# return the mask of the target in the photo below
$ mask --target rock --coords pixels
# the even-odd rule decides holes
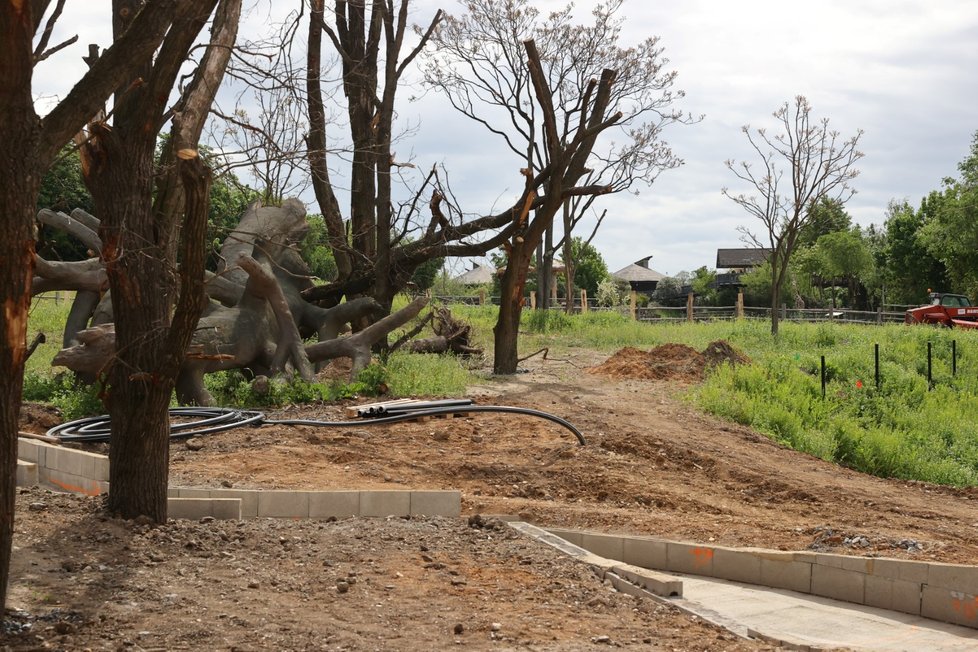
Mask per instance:
[[[343,594],[349,592],[350,585],[347,581],[343,580],[338,580],[336,583],[336,588],[339,593]]]
[[[47,509],[46,503],[40,502],[33,502],[29,504],[29,510],[35,512],[43,511]]]
[[[221,482],[221,486],[225,488],[231,488],[233,487],[233,483],[231,481],[227,480],[222,480]]]
[[[502,627],[501,623],[496,622],[492,622],[490,628],[491,632],[496,632],[500,631]]]
[[[212,523],[216,520],[215,517],[211,516],[205,516],[200,518],[199,522],[202,524]]]
[[[611,637],[606,635],[596,636],[596,637],[592,638],[592,642],[598,644],[604,644],[611,645]]]
[[[462,623],[458,623],[454,625],[453,631],[455,635],[461,635],[464,631],[464,627]]]
[[[186,448],[192,451],[199,451],[203,449],[205,445],[203,441],[199,439],[195,438],[191,438],[186,440],[185,444]]]
[[[251,589],[258,589],[260,588],[260,584],[257,580],[253,580],[248,583],[248,588]]]
[[[451,585],[454,586],[464,586],[468,583],[465,579],[460,577],[456,577],[451,580]]]

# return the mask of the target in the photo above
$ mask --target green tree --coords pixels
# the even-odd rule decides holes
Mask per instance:
[[[418,265],[412,276],[411,281],[421,293],[432,287],[439,273],[443,268],[445,259],[441,257],[430,259]]]
[[[945,289],[950,284],[945,263],[932,254],[922,236],[925,219],[925,210],[916,211],[906,202],[891,202],[887,210],[881,256],[884,262],[883,281],[886,285],[886,300],[892,303],[919,303],[925,299],[928,289]]]
[[[809,222],[803,226],[799,232],[798,247],[813,247],[820,237],[829,233],[848,230],[852,225],[851,216],[844,210],[844,206],[840,201],[825,197],[811,208]]]
[[[574,285],[578,288],[586,290],[589,297],[597,296],[597,290],[600,283],[608,278],[609,274],[607,266],[600,252],[594,247],[579,237],[573,237],[571,241],[571,252],[574,268]]]
[[[969,154],[958,166],[960,179],[949,178],[944,180],[944,190],[932,192],[922,201],[920,211],[923,223],[919,236],[927,251],[944,264],[952,287],[947,289],[960,292],[966,292],[974,297],[978,291],[978,131],[973,138]]]
[[[856,294],[866,294],[859,289],[865,287],[865,282],[870,280],[875,271],[875,263],[870,247],[858,226],[850,229],[826,233],[819,237],[813,249],[816,266],[816,273],[825,280],[831,280],[843,283],[848,290],[848,302],[851,307]]]

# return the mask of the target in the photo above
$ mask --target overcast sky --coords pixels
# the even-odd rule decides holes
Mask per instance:
[[[650,0],[629,0],[624,7],[626,45],[657,34],[686,94],[681,107],[705,118],[698,125],[670,127],[663,136],[686,165],[664,173],[638,196],[620,195],[604,201],[609,216],[594,242],[613,271],[650,254],[653,268],[668,275],[715,264],[716,249],[742,246],[737,226],[750,224],[750,218],[720,191],[744,189],[724,165],[724,160],[750,158],[749,148],[740,126],[774,126],[771,112],[800,93],[810,99],[814,116],[830,118],[831,126],[847,137],[862,128],[860,175],[853,183],[859,192],[846,207],[858,224],[882,223],[888,201],[903,198],[915,205],[946,176],[957,175],[956,164],[965,157],[978,124],[978,2],[966,0],[822,0],[814,3],[791,0],[687,0],[667,3]],[[422,170],[443,162],[465,211],[478,214],[509,203],[519,190],[518,165],[501,145],[443,105],[439,97],[427,96],[420,102],[401,105],[400,116],[417,127],[417,133],[397,149],[399,160],[410,155]],[[69,0],[62,32],[80,33],[80,43],[43,64],[36,73],[35,90],[63,94],[64,79],[76,79],[87,42],[106,43],[107,0]],[[424,22],[438,5],[450,13],[461,11],[454,1],[421,0],[414,20]],[[576,7],[585,14],[593,3],[579,2]],[[252,26],[265,22],[261,14],[252,17]],[[540,2],[541,8],[553,8],[558,3]],[[275,11],[291,4],[278,0]]]

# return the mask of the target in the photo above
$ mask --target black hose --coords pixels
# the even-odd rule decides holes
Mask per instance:
[[[171,423],[171,439],[179,440],[223,431],[248,425],[297,425],[327,427],[353,427],[394,423],[415,419],[419,417],[480,412],[510,413],[539,417],[553,422],[571,431],[582,446],[586,444],[586,440],[577,428],[564,419],[548,413],[528,408],[497,406],[462,405],[433,408],[373,418],[350,421],[330,421],[295,419],[270,420],[262,412],[224,408],[209,408],[193,407],[171,408],[169,412],[171,419],[175,417],[193,420]],[[105,415],[71,421],[48,430],[47,435],[65,442],[108,442],[110,438],[110,417]]]
[[[171,439],[179,440],[223,431],[251,424],[260,425],[265,419],[264,413],[253,411],[219,408],[184,407],[170,409],[169,413],[171,420]],[[110,438],[110,417],[105,415],[71,421],[47,430],[47,435],[57,438],[64,442],[108,442]],[[172,423],[173,417],[180,418],[188,418],[193,420]]]
[[[339,427],[386,424],[415,419],[419,417],[453,414],[463,414],[475,412],[489,412],[521,414],[543,418],[558,424],[571,431],[582,445],[586,445],[586,440],[579,430],[569,422],[552,414],[532,409],[506,406],[485,406],[469,405],[465,406],[435,408],[354,421],[326,421],[297,419],[293,420],[266,420],[264,424]]]

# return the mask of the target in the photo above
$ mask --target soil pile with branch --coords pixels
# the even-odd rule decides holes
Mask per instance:
[[[705,371],[726,362],[730,364],[745,364],[750,362],[749,358],[736,350],[727,342],[722,339],[713,342],[701,353],[684,344],[672,343],[663,344],[647,352],[631,347],[625,347],[601,364],[588,370],[592,373],[619,379],[652,380],[676,380],[689,383],[700,382],[704,377]]]

